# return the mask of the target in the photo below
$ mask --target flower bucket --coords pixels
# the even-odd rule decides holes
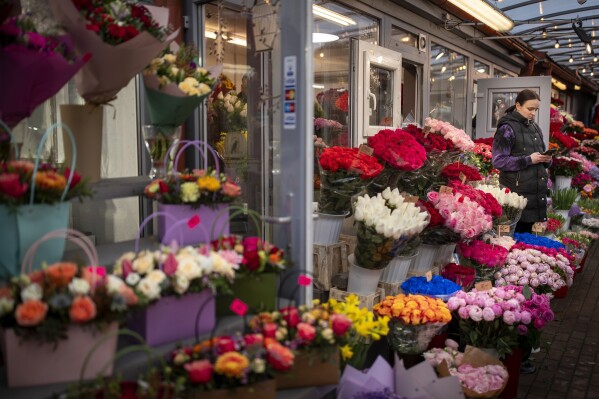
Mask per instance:
[[[520,375],[520,369],[522,358],[522,348],[513,348],[512,353],[508,355],[501,359],[502,362],[507,369],[509,377],[506,386],[498,398],[509,399],[516,399],[518,396],[519,379]]]
[[[163,212],[173,217],[158,216],[158,238],[162,243],[168,231],[170,238],[178,238],[182,236],[182,241],[178,245],[191,245],[209,242],[216,239],[221,235],[229,235],[229,227],[228,204],[220,204],[213,207],[201,206],[198,208],[194,208],[188,205],[168,205],[158,203],[158,212]],[[197,215],[201,224],[196,228],[192,228],[186,223],[180,224],[175,228],[176,223],[181,220],[188,220]]]
[[[412,261],[410,268],[411,271],[426,272],[432,268],[433,268],[439,252],[441,246],[435,245],[422,244],[419,249],[419,253]]]
[[[327,245],[334,244],[339,241],[339,237],[345,218],[349,213],[337,215],[318,213],[318,217],[314,221],[314,244]]]
[[[380,278],[380,281],[388,283],[393,283],[403,281],[406,279],[412,260],[417,256],[417,254],[409,257],[400,256],[393,258],[393,259],[384,270]]]
[[[335,351],[326,360],[322,359],[322,355],[319,351],[315,350],[302,351],[295,357],[292,369],[288,372],[275,374],[276,389],[286,389],[304,387],[330,385],[338,384],[340,376],[340,366],[339,351],[335,346]]]
[[[451,244],[441,245],[437,254],[435,263],[436,263],[441,267],[448,263],[452,262],[453,259],[453,255],[455,251],[456,245],[455,243],[449,243]]]
[[[277,287],[278,273],[257,273],[254,275],[237,275],[232,286],[233,296],[243,301],[249,306],[250,312],[256,311],[267,310],[271,311],[276,309]],[[229,308],[230,302],[230,298],[217,298],[216,310],[217,316],[233,315]]]
[[[242,386],[231,389],[225,389],[210,391],[199,390],[186,392],[185,399],[276,399],[276,384],[274,380],[269,380],[249,385]]]
[[[553,292],[554,298],[561,299],[565,298],[566,297],[569,290],[569,286],[565,285],[564,286]]]
[[[126,326],[141,335],[150,347],[194,337],[197,322],[199,334],[210,332],[215,327],[215,310],[214,295],[208,288],[199,293],[192,293],[179,297],[171,296],[162,298],[147,308],[136,312]],[[197,321],[196,317],[198,310],[203,307]]]
[[[402,354],[420,354],[426,350],[430,343],[433,337],[439,333],[446,323],[431,323],[416,325],[406,324],[399,319],[392,319],[389,324],[389,331],[387,338],[390,348],[396,352]]]
[[[572,180],[572,177],[561,176],[559,175],[555,177],[555,179],[554,190],[558,190],[570,188]]]
[[[117,338],[115,334],[118,327],[117,323],[112,323],[105,331],[101,332],[78,326],[70,326],[67,332],[67,339],[59,341],[56,347],[51,343],[40,344],[33,341],[25,341],[15,334],[13,329],[0,330],[0,342],[7,372],[8,387],[18,387],[75,381],[79,378],[81,369],[89,350],[110,334],[115,335],[104,341],[91,358],[85,371],[84,378],[89,379],[95,378],[108,363],[110,365],[103,370],[103,375],[107,376],[112,374],[113,366],[112,362],[116,350]]]
[[[353,254],[348,257],[349,264],[348,292],[363,295],[368,295],[376,292],[377,287],[384,269],[370,269],[364,268],[356,264],[354,256]]]

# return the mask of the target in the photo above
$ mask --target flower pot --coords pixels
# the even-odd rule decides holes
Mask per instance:
[[[554,213],[555,213],[561,216],[565,219],[565,221],[563,225],[559,230],[559,232],[562,232],[568,230],[569,228],[571,218],[568,216],[569,210],[555,210],[554,208]]]
[[[417,255],[409,256],[410,257],[402,256],[394,257],[384,270],[381,276],[380,281],[388,283],[393,283],[400,282],[405,280],[410,267],[411,262]]]
[[[351,293],[355,293],[363,295],[368,295],[376,292],[377,287],[384,269],[367,269],[360,266],[355,263],[354,255],[353,254],[348,257],[349,264],[349,269],[348,286],[347,291]]]
[[[561,176],[559,175],[555,177],[555,180],[554,189],[557,190],[570,188],[572,180],[572,177]]]
[[[209,333],[215,327],[215,305],[213,294],[208,288],[199,293],[192,293],[179,297],[171,296],[162,298],[147,308],[135,313],[128,323],[128,327],[142,336],[148,345],[154,346],[194,337],[196,328],[196,317],[198,312],[202,310],[198,323],[198,334]]]
[[[0,330],[0,344],[4,358],[8,384],[10,388],[74,381],[79,379],[83,363],[91,348],[110,333],[114,336],[104,341],[91,357],[84,374],[85,379],[96,378],[101,371],[106,377],[112,374],[114,357],[116,349],[117,339],[116,332],[118,328],[117,323],[111,323],[105,331],[100,332],[93,329],[73,325],[68,328],[66,340],[60,340],[56,346],[52,343],[45,343],[41,344],[37,341],[25,340],[15,334],[14,329],[6,329]]]
[[[420,272],[425,272],[429,270],[434,267],[434,264],[437,258],[438,253],[441,246],[435,245],[422,244],[419,249],[418,255],[414,257],[410,266],[410,270]]]
[[[295,357],[292,369],[284,373],[275,372],[275,380],[277,389],[285,389],[338,384],[340,376],[339,357],[339,351],[336,346],[330,355],[327,359],[322,359],[322,352],[316,349],[310,350],[303,350]]]
[[[222,235],[229,235],[229,214],[226,210],[230,206],[227,204],[219,204],[213,207],[203,206],[195,208],[189,205],[168,205],[158,203],[158,212],[164,212],[172,215],[174,219],[162,216],[158,216],[158,238],[162,243],[166,238],[168,244],[170,240],[178,240],[179,246],[192,245],[206,243],[216,239]],[[201,222],[193,228],[186,223],[179,223],[177,227],[173,226],[181,220],[188,220],[197,215]]]
[[[345,218],[349,213],[338,215],[319,213],[317,213],[319,217],[314,220],[314,244],[327,245],[334,244],[339,241],[339,237]]]

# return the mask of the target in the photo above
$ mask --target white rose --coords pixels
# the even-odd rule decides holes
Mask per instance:
[[[196,72],[204,75],[208,74],[208,72],[205,68],[199,67],[197,67],[196,70]]]
[[[0,317],[12,312],[14,308],[15,301],[11,298],[6,298],[2,297],[1,299],[0,297]]]
[[[33,283],[31,284],[21,291],[21,298],[23,302],[25,302],[33,300],[38,300],[42,299],[43,291],[40,285],[36,283]]]
[[[90,285],[86,280],[79,278],[74,278],[68,286],[70,292],[74,295],[86,295],[89,293],[90,289]]]
[[[147,278],[143,278],[139,283],[136,288],[145,296],[150,300],[156,299],[160,297],[161,291],[159,285],[152,281]]]
[[[213,272],[217,273],[223,276],[234,278],[235,276],[234,266],[228,262],[219,253],[213,252],[210,257],[212,264],[212,268]]]
[[[175,66],[173,66],[170,71],[171,71],[171,75],[173,76],[177,76],[178,72],[179,72],[179,68]]]
[[[220,100],[224,100],[224,97],[221,91],[219,94],[218,92],[217,99]]]
[[[109,294],[113,295],[119,293],[124,283],[119,277],[112,275],[108,275],[107,278],[107,290]]]
[[[200,95],[203,95],[209,93],[211,90],[210,86],[204,83],[200,83],[198,89]]]
[[[190,282],[187,278],[181,275],[176,275],[174,280],[173,285],[175,292],[181,295],[185,293],[189,287]]]
[[[177,256],[178,266],[176,273],[177,276],[182,276],[186,278],[190,281],[194,279],[202,276],[202,270],[194,257],[188,256]]]
[[[247,117],[247,109],[245,109],[241,111],[240,114],[241,117]]]
[[[139,274],[135,273],[130,273],[126,278],[126,283],[131,286],[135,286],[140,280],[141,278]]]
[[[132,263],[132,269],[141,275],[144,275],[150,272],[154,267],[154,256],[150,253],[146,253],[146,254],[136,259]]]
[[[165,61],[172,64],[173,62],[174,64],[176,60],[176,56],[172,54],[166,54],[163,58]]]
[[[250,366],[252,370],[253,371],[258,374],[264,373],[265,371],[265,367],[266,363],[264,359],[259,358],[255,358],[252,362]]]
[[[333,332],[331,328],[326,328],[324,329],[323,329],[321,334],[324,339],[328,341],[334,340],[333,339]]]
[[[229,104],[230,105],[225,106],[225,109],[228,111],[226,112],[232,113],[234,110],[233,106]]]
[[[159,270],[155,270],[148,274],[147,278],[151,281],[155,282],[157,284],[161,284],[164,280],[166,278],[166,274],[163,271]]]

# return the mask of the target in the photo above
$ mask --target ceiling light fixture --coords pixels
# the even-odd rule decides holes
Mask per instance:
[[[599,59],[596,55],[593,59],[593,62],[597,62]]]
[[[435,58],[435,60],[439,60],[440,58],[444,56],[444,52],[442,50]]]
[[[577,20],[572,23],[572,27],[575,32],[581,41],[585,46],[585,47],[587,54],[593,54],[592,41],[591,37],[589,37],[585,30],[582,27],[582,21],[578,20]]]
[[[568,61],[569,63],[573,63],[574,60],[572,56],[571,56]]]
[[[560,47],[559,40],[556,40],[554,47],[554,48],[559,49]]]
[[[485,73],[486,71],[486,69],[484,68],[480,68],[476,70],[478,71],[477,72],[481,73]]]
[[[444,64],[441,69],[441,73],[445,72],[447,68],[446,67]]]
[[[514,25],[513,21],[500,11],[483,0],[449,0],[449,2],[458,7],[489,27],[497,31],[508,31],[512,29]]]
[[[545,38],[547,37],[547,33],[546,29],[543,29],[542,32],[542,37]]]
[[[586,69],[584,66],[582,69],[582,73],[586,73]]]
[[[317,5],[313,5],[312,9],[314,14],[320,17],[342,26],[356,25],[356,21],[350,18],[324,7]]]
[[[590,76],[594,76],[594,72],[592,70],[590,73]]]
[[[331,42],[339,40],[339,36],[331,34],[316,32],[312,34],[312,42],[315,43],[324,43]]]

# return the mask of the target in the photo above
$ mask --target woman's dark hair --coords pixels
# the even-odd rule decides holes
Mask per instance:
[[[531,100],[535,100],[535,99],[540,101],[540,97],[535,91],[528,89],[524,89],[517,95],[516,99],[516,103],[522,105],[527,101]],[[516,107],[516,105],[512,105],[506,109],[505,114],[510,113],[514,111]]]

